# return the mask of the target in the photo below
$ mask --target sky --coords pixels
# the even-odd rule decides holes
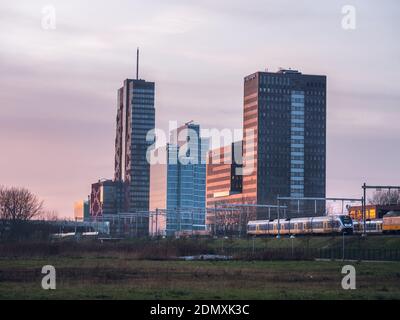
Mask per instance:
[[[398,38],[400,23],[400,2],[396,0],[377,1],[371,0],[318,1],[314,0],[270,0],[140,1],[76,1],[1,0],[0,5],[0,185],[27,187],[43,199],[48,210],[57,211],[60,217],[73,217],[73,201],[86,198],[90,191],[90,184],[101,178],[113,178],[115,127],[117,92],[124,79],[135,77],[136,48],[140,47],[140,78],[156,82],[156,127],[167,129],[169,120],[184,122],[193,120],[206,128],[242,128],[243,96],[243,77],[257,71],[277,71],[279,67],[296,69],[307,74],[322,74],[327,76],[327,197],[361,197],[361,183],[400,185],[400,80],[400,42]],[[346,4],[355,8],[355,29],[342,28],[342,9]]]

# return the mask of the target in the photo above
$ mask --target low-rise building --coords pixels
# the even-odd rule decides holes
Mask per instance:
[[[98,217],[107,214],[115,214],[124,211],[124,192],[123,183],[118,181],[106,180],[100,180],[97,182],[92,184],[90,199],[90,217]]]
[[[74,215],[75,221],[86,221],[90,218],[89,201],[87,200],[79,200],[81,201],[76,201],[74,204]]]
[[[248,203],[244,197],[242,191],[243,182],[242,167],[242,141],[238,141],[226,146],[211,150],[208,155],[207,174],[207,220],[206,218],[207,229],[213,234],[229,234],[240,233],[245,230],[245,226],[248,220],[255,218],[255,212],[254,208],[240,206]]]
[[[400,205],[367,205],[366,208],[366,219],[372,220],[375,219],[381,219],[387,212],[392,211],[396,211],[400,210]],[[350,217],[354,220],[363,220],[363,217],[362,206],[351,206],[348,210]]]

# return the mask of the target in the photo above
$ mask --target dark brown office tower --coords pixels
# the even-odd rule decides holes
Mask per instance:
[[[277,195],[288,197],[325,197],[326,161],[326,77],[318,75],[306,75],[294,70],[281,70],[276,73],[268,72],[257,72],[244,78],[244,117],[243,122],[244,128],[243,155],[245,171],[243,178],[243,199],[244,203],[265,204],[277,204]],[[315,214],[314,202],[300,202],[300,209],[295,202],[283,203],[288,206],[287,216],[293,216],[297,215],[306,216]],[[325,203],[321,201],[318,205],[317,214],[322,214],[325,209]],[[259,219],[267,218],[264,211],[258,208],[257,213]]]

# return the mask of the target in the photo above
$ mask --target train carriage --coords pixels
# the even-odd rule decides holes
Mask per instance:
[[[383,216],[383,233],[400,233],[400,211],[391,211],[389,212]]]
[[[351,218],[346,215],[338,215],[336,216],[329,216],[305,218],[282,219],[268,220],[261,220],[249,221],[247,228],[247,234],[255,236],[264,236],[289,235],[326,234],[343,233],[353,233],[353,224]]]
[[[377,219],[373,220],[367,220],[365,224],[366,226],[366,233],[371,234],[381,234],[383,229],[383,220],[381,219]],[[364,231],[364,225],[363,221],[353,221],[354,233],[359,234],[363,233]]]

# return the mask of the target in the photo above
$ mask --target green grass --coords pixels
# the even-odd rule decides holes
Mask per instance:
[[[341,248],[343,240],[342,236],[326,236],[324,237],[297,237],[292,239],[285,237],[278,239],[272,237],[268,238],[230,239],[218,239],[209,243],[209,246],[213,248],[252,248],[254,243],[254,248],[289,248],[293,245],[294,248]],[[370,249],[400,249],[400,237],[394,236],[370,236],[362,239],[360,236],[345,236],[345,244],[346,248],[351,249],[367,248]]]
[[[236,239],[162,239],[158,240],[142,239],[132,239],[123,241],[116,243],[101,243],[93,241],[69,242],[59,242],[53,243],[45,242],[31,243],[33,242],[10,243],[0,243],[0,256],[9,257],[65,256],[74,257],[78,255],[85,256],[97,256],[101,254],[105,257],[111,257],[128,256],[138,259],[166,258],[184,255],[194,255],[204,253],[222,253],[227,249],[233,249],[233,253],[237,250],[241,252],[254,249],[276,249],[285,248],[289,249],[293,246],[294,249],[315,249],[342,250],[343,239],[340,235],[335,237],[327,236],[325,237],[297,237],[293,239],[286,237],[279,239],[274,238]],[[348,250],[355,250],[374,249],[383,250],[400,249],[400,236],[369,236],[365,238],[358,236],[345,236],[345,248]]]
[[[178,255],[216,252],[223,248],[251,249],[254,244],[254,248],[291,248],[315,248],[338,249],[342,248],[342,237],[300,237],[293,239],[286,238],[228,239],[188,239],[172,240],[166,239],[149,241],[145,239],[129,240],[114,244],[110,243],[83,242],[77,243],[0,243],[0,299],[196,299],[400,299],[400,262],[350,262],[328,261],[185,261],[167,260]],[[400,249],[400,237],[388,236],[363,238],[352,236],[345,237],[346,248],[393,249]],[[41,267],[48,264],[55,266],[57,271],[57,289],[48,291],[41,289]],[[357,270],[356,290],[342,290],[341,285],[342,276],[341,269],[344,264],[353,264]]]
[[[400,263],[386,263],[370,262],[354,263],[357,273],[357,290],[342,290],[341,285],[341,268],[345,263],[339,262],[305,261],[161,261],[136,260],[123,257],[109,258],[101,257],[59,257],[31,259],[22,258],[8,259],[0,259],[0,299],[346,299],[400,299]],[[46,264],[55,265],[57,272],[57,290],[41,290],[41,267]]]

